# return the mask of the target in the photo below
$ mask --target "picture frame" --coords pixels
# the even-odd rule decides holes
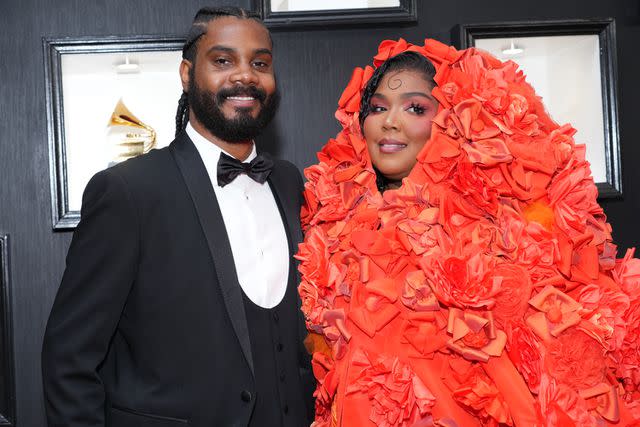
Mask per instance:
[[[417,0],[390,0],[389,6],[375,7],[366,6],[362,7],[353,7],[348,0],[339,2],[335,0],[336,4],[343,3],[339,8],[310,10],[297,9],[282,11],[275,7],[275,0],[252,0],[253,10],[259,13],[266,26],[270,28],[293,28],[323,26],[356,25],[360,24],[407,23],[417,22]],[[351,0],[357,3],[369,3],[361,0]],[[377,0],[380,4],[384,4],[382,0]],[[323,2],[312,2],[317,5]]]
[[[6,426],[13,427],[17,424],[15,418],[16,414],[15,384],[14,365],[13,332],[10,279],[9,238],[8,234],[0,234],[0,350],[2,357],[0,357],[0,426]]]
[[[575,76],[553,87],[556,94],[551,100],[543,97],[543,101],[552,116],[559,124],[570,123],[579,131],[575,136],[576,142],[587,145],[587,160],[591,163],[592,171],[599,193],[599,199],[615,199],[623,196],[620,140],[618,116],[616,33],[614,18],[572,20],[499,22],[459,25],[453,34],[460,48],[479,47],[495,54],[499,45],[505,46],[500,52],[515,55],[522,53],[518,43],[526,43],[532,46],[529,57],[513,58],[522,68],[539,95],[543,92],[536,85],[550,88],[557,75],[564,71],[554,63],[566,64],[565,69],[575,71]],[[537,78],[536,69],[539,75],[546,73],[554,79]],[[575,64],[588,63],[583,68]]]
[[[185,37],[144,35],[120,37],[43,38],[51,192],[52,226],[54,231],[74,229],[79,222],[82,192],[92,175],[127,157],[122,152],[139,149],[139,139],[145,139],[143,150],[165,146],[173,139],[176,109],[182,90],[178,69]],[[116,112],[121,110],[121,102],[127,112],[138,121],[140,133],[125,133],[127,140],[119,141],[116,149],[106,140],[117,136],[109,133],[115,129],[129,129],[113,122]],[[133,135],[140,138],[129,145]],[[113,150],[121,150],[116,156]]]

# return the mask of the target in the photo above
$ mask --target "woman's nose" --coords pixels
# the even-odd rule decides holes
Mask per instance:
[[[383,122],[383,128],[386,130],[398,129],[399,127],[399,122],[398,117],[396,112],[390,109],[387,113]]]

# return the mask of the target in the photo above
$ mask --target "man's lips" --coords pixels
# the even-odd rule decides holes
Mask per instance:
[[[378,142],[379,149],[381,153],[390,154],[395,153],[401,151],[407,147],[407,144],[400,141],[395,140],[391,139],[383,139]]]
[[[255,97],[249,96],[229,96],[225,98],[226,101],[231,103],[233,106],[243,108],[252,107],[259,101]]]

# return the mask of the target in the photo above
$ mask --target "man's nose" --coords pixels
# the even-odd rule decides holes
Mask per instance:
[[[232,83],[241,83],[245,85],[257,85],[259,80],[256,71],[251,64],[239,64],[238,66],[230,78]]]

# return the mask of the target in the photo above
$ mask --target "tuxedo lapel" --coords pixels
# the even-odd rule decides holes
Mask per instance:
[[[249,334],[241,288],[238,281],[232,251],[218,202],[205,167],[195,146],[185,133],[181,133],[171,145],[171,151],[181,172],[194,204],[211,253],[226,309],[248,365],[253,373],[254,369]]]
[[[299,196],[296,192],[294,183],[290,182],[292,176],[287,176],[283,173],[283,169],[277,167],[278,163],[276,160],[276,165],[269,177],[268,182],[276,200],[278,206],[286,229],[289,241],[290,255],[297,253],[297,248],[296,244],[302,240],[302,236],[299,224]]]

